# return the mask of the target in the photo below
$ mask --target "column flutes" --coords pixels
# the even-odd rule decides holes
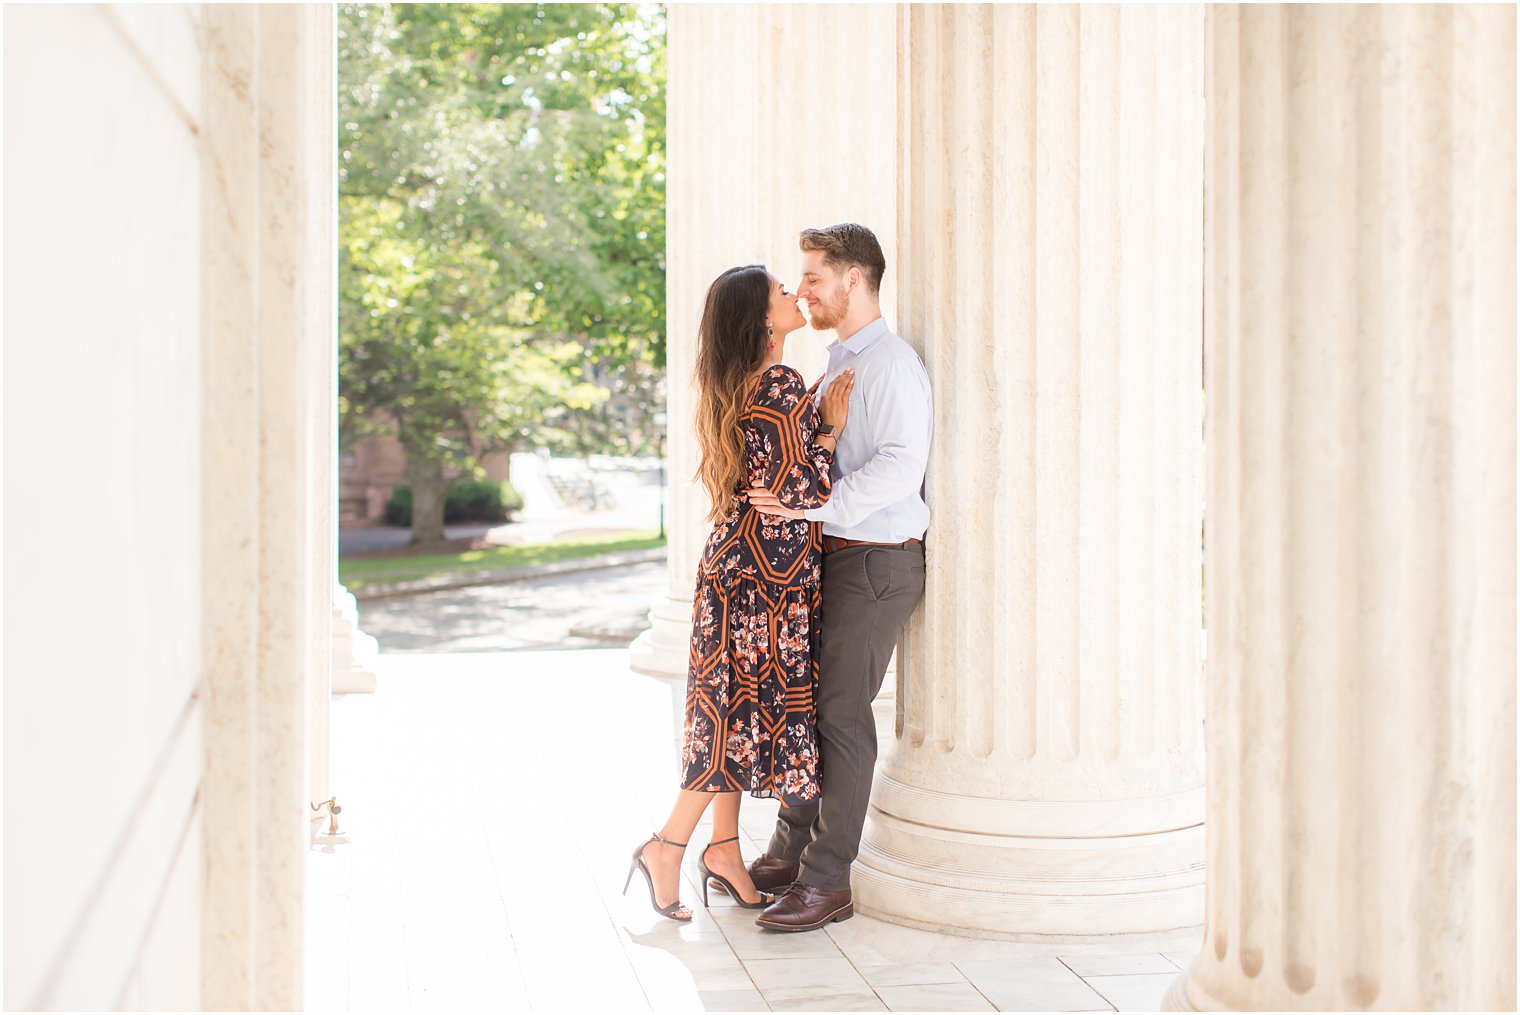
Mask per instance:
[[[1203,834],[1199,673],[1201,392],[1202,10],[1194,7],[1147,10],[943,5],[901,8],[899,131],[906,165],[899,187],[902,334],[922,350],[936,393],[936,433],[927,486],[931,509],[926,600],[900,644],[897,738],[880,770],[855,881],[858,907],[888,920],[993,935],[1148,932],[1197,925],[1201,918]]]
[[[1515,1003],[1515,123],[1515,11],[1513,7],[1218,7],[1209,10],[1208,362],[1209,882],[1205,946],[1167,1003],[1209,1009],[1513,1009]]]
[[[707,286],[726,267],[761,262],[794,290],[800,278],[799,230],[854,219],[874,229],[890,264],[883,288],[883,310],[891,321],[895,274],[896,191],[895,100],[896,14],[892,8],[867,5],[675,5],[668,12],[669,102],[667,204],[668,325],[667,354],[669,549],[666,593],[650,612],[652,627],[631,647],[634,670],[681,680],[687,673],[695,569],[708,531],[706,493],[692,480],[699,460],[692,422],[696,395],[691,383],[698,323]],[[784,360],[811,381],[822,372],[833,333],[803,329],[789,337]],[[861,42],[861,65],[844,68],[837,57],[838,38],[847,30]],[[820,101],[851,114],[832,117],[809,114]]]
[[[756,157],[755,114],[750,101],[756,91],[755,12],[748,5],[714,6],[681,5],[670,8],[668,24],[667,301],[667,590],[650,612],[652,627],[631,646],[632,668],[646,674],[683,680],[687,674],[696,566],[709,529],[707,494],[695,478],[698,456],[694,419],[696,393],[693,381],[698,327],[707,286],[725,268],[755,262],[756,189],[753,184]]]

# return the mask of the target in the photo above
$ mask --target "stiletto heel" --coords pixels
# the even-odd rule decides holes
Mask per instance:
[[[655,842],[684,849],[687,844],[670,841],[656,833],[639,845],[633,853],[631,866],[625,884],[625,896],[635,870],[643,871],[648,886],[651,905],[658,914],[678,922],[691,922],[692,914],[679,915],[679,911],[683,908],[679,898],[665,907],[659,906],[655,893],[652,875],[642,859],[642,852],[651,842]]]
[[[738,836],[710,843],[703,850],[697,865],[703,876],[703,896],[704,906],[708,906],[708,890],[711,882],[716,882],[718,886],[731,897],[738,906],[748,909],[760,909],[769,906],[774,900],[768,893],[756,889],[760,899],[756,902],[746,902],[739,891],[727,878],[710,870],[705,862],[706,851],[713,846],[738,841]]]

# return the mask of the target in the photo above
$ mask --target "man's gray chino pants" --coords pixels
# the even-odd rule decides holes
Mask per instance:
[[[922,599],[925,587],[924,545],[920,542],[906,546],[851,546],[826,554],[823,561],[820,676],[817,697],[818,734],[822,773],[820,798],[807,805],[782,808],[767,853],[773,858],[801,864],[800,881],[829,892],[850,888],[850,867],[859,850],[878,750],[873,704],[903,625]]]

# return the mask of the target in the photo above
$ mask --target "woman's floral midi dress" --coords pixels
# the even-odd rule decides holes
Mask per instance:
[[[756,511],[745,498],[735,498],[728,514],[715,523],[698,566],[685,714],[682,789],[713,792],[746,791],[757,797],[777,797],[787,806],[814,800],[819,793],[820,765],[816,735],[815,692],[818,678],[821,563],[820,523],[771,517]],[[830,497],[832,453],[812,444],[820,419],[799,372],[779,363],[764,372],[741,419],[745,449],[743,488],[767,487],[789,508],[821,506]]]

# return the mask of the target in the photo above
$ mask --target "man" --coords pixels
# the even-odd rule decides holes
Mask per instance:
[[[791,887],[756,919],[759,926],[782,931],[808,931],[853,916],[850,869],[858,851],[878,753],[872,707],[902,626],[924,596],[924,538],[930,514],[921,493],[932,432],[932,397],[925,367],[913,349],[886,326],[879,309],[879,290],[886,263],[875,235],[862,225],[847,223],[801,233],[804,266],[798,296],[807,300],[812,328],[838,331],[817,397],[847,368],[856,371],[847,422],[838,439],[832,472],[833,494],[823,507],[800,512],[783,508],[769,489],[749,490],[749,501],[763,513],[823,522],[822,649],[817,707],[822,776],[820,799],[810,805],[782,808],[769,849],[750,866],[751,878],[761,891]]]

